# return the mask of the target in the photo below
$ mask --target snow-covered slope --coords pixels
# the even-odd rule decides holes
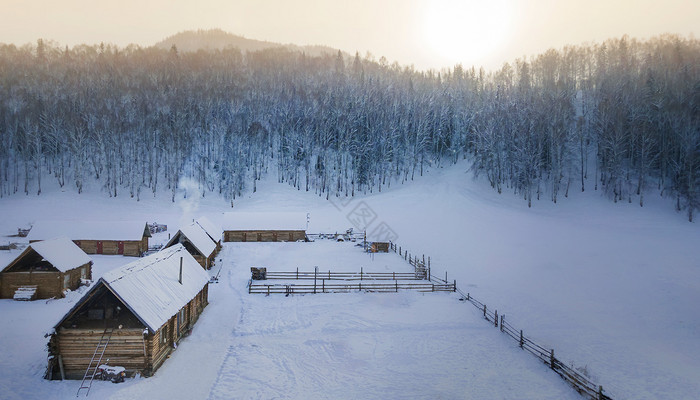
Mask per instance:
[[[503,314],[535,341],[555,349],[559,358],[584,369],[616,399],[693,399],[700,389],[700,227],[674,212],[665,200],[649,197],[644,209],[635,204],[611,203],[598,192],[574,193],[555,204],[543,199],[532,206],[507,192],[499,195],[467,173],[464,164],[449,168],[433,170],[409,185],[394,185],[384,192],[330,200],[268,180],[258,184],[257,192],[237,200],[232,210],[250,212],[311,212],[309,232],[338,232],[353,227],[395,235],[395,242],[415,254],[430,256],[434,274],[456,279],[458,287]],[[447,296],[430,297],[408,294],[393,296],[357,295],[251,298],[243,286],[251,264],[271,248],[234,248],[228,243],[220,256],[224,280],[210,290],[211,302],[192,334],[153,378],[132,381],[125,385],[98,387],[101,397],[153,396],[168,381],[174,393],[190,381],[191,395],[215,398],[236,397],[232,388],[241,388],[241,398],[299,398],[314,385],[326,385],[331,391],[327,398],[399,398],[401,386],[413,389],[417,397],[425,397],[418,385],[441,379],[433,370],[444,370],[440,396],[454,398],[567,398],[569,390],[556,376],[483,321],[470,306]],[[10,211],[0,225],[0,234],[10,234],[36,220],[52,218],[51,204],[62,204],[62,218],[96,218],[111,213],[128,214],[129,218],[169,224],[169,233],[203,215],[217,222],[221,212],[232,211],[229,203],[211,196],[204,199],[180,196],[174,204],[166,198],[134,200],[47,190],[40,197],[14,196],[0,200],[0,208]],[[56,388],[70,398],[73,386],[40,380],[44,361],[35,347],[42,344],[37,338],[27,342],[31,348],[22,371],[13,372],[21,353],[14,350],[12,359],[0,354],[0,389],[11,398],[27,397],[27,384],[40,394]],[[47,317],[49,307],[67,309],[71,298],[47,304],[0,301],[0,313],[9,320],[0,336],[2,346],[20,343],[22,331],[52,324],[30,319]],[[189,362],[203,362],[201,377],[186,378]],[[487,365],[488,376],[480,375],[474,368],[490,360],[501,360]],[[422,330],[440,338],[434,343],[420,340]],[[0,262],[9,262],[18,252],[0,252]],[[536,378],[539,392],[520,392]],[[346,366],[347,380],[333,370]],[[36,314],[20,311],[20,306],[41,310]],[[357,387],[363,376],[368,383],[366,391]],[[484,355],[466,343],[483,345]],[[384,379],[397,381],[395,386],[381,386]],[[396,342],[410,343],[411,349],[402,349]],[[470,383],[481,389],[468,393]],[[314,378],[302,374],[307,368]]]

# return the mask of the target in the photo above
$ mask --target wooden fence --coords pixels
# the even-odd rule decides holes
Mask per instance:
[[[425,280],[424,276],[411,272],[364,272],[362,267],[359,272],[347,272],[317,271],[300,271],[297,267],[296,271],[270,271],[266,272],[266,279],[271,280],[341,280],[346,281],[361,280],[389,280],[393,281],[398,280]]]
[[[271,294],[305,294],[328,293],[347,293],[355,291],[366,292],[378,292],[383,293],[404,291],[435,292],[455,292],[455,287],[451,284],[419,283],[401,283],[397,280],[392,283],[368,283],[364,282],[350,283],[327,283],[325,279],[320,279],[311,284],[259,284],[255,283],[251,280],[248,286],[248,293]]]
[[[524,335],[522,329],[517,329],[507,322],[504,314],[499,315],[497,310],[490,310],[487,306],[470,295],[461,291],[453,280],[454,290],[461,295],[460,301],[469,302],[482,312],[485,320],[517,342],[520,348],[532,354],[546,364],[562,378],[570,384],[582,395],[594,400],[613,400],[603,392],[603,387],[594,383],[590,379],[573,368],[568,366],[555,357],[554,350],[543,347]],[[434,282],[440,285],[448,284],[447,271],[444,279],[431,275],[430,256],[426,259],[425,255],[420,258],[411,254],[392,242],[390,249],[406,260],[410,265],[414,266],[416,274],[425,273],[429,281]]]
[[[359,272],[320,272],[317,267],[314,271],[300,271],[297,267],[296,271],[266,271],[263,280],[313,280],[313,283],[289,284],[274,284],[254,283],[262,280],[250,279],[248,286],[248,292],[266,294],[282,293],[287,295],[291,294],[326,293],[345,293],[354,291],[373,292],[395,292],[407,290],[426,292],[456,292],[456,285],[445,282],[426,282],[424,276],[411,272],[402,273],[392,272],[365,272],[362,267]],[[420,283],[399,281],[418,281],[424,281]],[[338,283],[339,280],[348,283]],[[254,272],[253,278],[257,277]]]

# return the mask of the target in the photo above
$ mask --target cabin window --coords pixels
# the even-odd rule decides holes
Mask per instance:
[[[70,274],[65,274],[64,276],[64,280],[63,284],[64,290],[69,289],[70,287]]]
[[[87,267],[83,266],[80,271],[81,280],[82,279],[87,279]]]
[[[166,325],[161,329],[160,336],[160,343],[163,344],[167,344],[168,340],[167,329],[167,325]]]

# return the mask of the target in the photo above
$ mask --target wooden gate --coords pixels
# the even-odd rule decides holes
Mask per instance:
[[[117,254],[123,255],[124,253],[124,242],[122,241],[118,241],[118,249]]]
[[[96,254],[103,254],[103,242],[101,241],[97,241],[96,244]]]

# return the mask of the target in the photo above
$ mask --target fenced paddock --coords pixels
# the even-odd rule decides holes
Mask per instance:
[[[613,400],[603,392],[603,387],[592,382],[588,377],[557,359],[554,354],[554,350],[540,345],[523,334],[523,330],[514,327],[506,321],[504,313],[499,316],[498,311],[489,309],[486,305],[476,299],[469,293],[462,292],[453,280],[454,290],[461,295],[460,300],[472,304],[483,313],[484,319],[505,334],[517,342],[519,347],[538,358],[547,365],[563,379],[573,386],[576,391],[582,395],[594,400]],[[430,257],[423,255],[421,259],[391,242],[390,250],[397,254],[414,267],[416,274],[425,274],[430,282],[434,282],[441,285],[448,284],[447,271],[444,279],[431,274]]]
[[[261,281],[250,279],[248,286],[248,293],[275,294],[286,294],[346,293],[355,291],[364,292],[375,292],[382,293],[404,291],[435,292],[456,292],[456,285],[447,282],[437,283],[424,280],[424,275],[413,272],[365,272],[362,267],[359,272],[321,272],[316,269],[312,271],[300,271],[297,267],[297,271],[266,271],[264,280],[294,280],[309,281],[313,279],[313,283],[287,283],[273,284],[253,283]]]

